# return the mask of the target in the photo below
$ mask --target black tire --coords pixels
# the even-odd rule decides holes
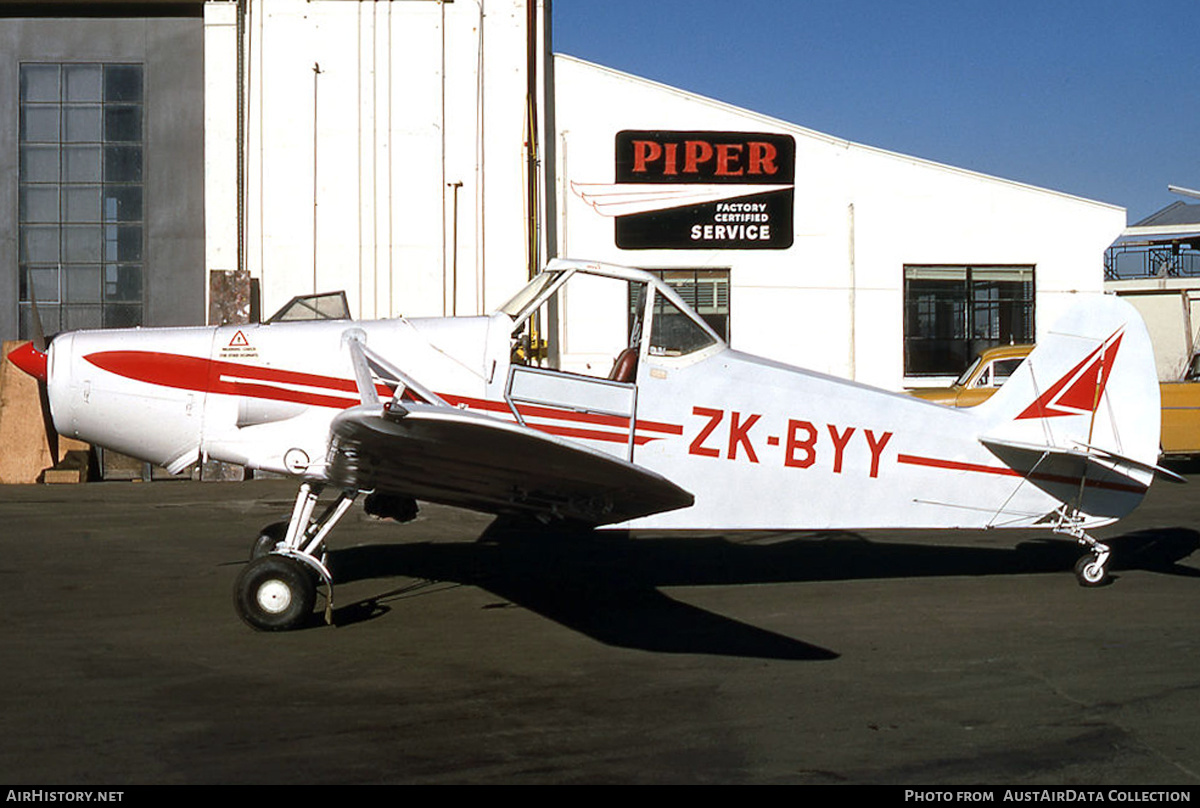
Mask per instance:
[[[1100,565],[1090,554],[1082,557],[1075,563],[1074,571],[1079,585],[1085,587],[1098,587],[1107,584],[1109,580],[1107,565]]]
[[[251,561],[239,576],[235,584],[235,607],[242,620],[255,629],[267,631],[281,631],[295,628],[311,618],[316,598],[315,576],[311,575],[303,563],[287,556],[272,554]]]
[[[268,555],[275,549],[276,545],[286,537],[288,525],[288,521],[279,521],[267,525],[262,528],[251,549],[250,559],[254,560]]]

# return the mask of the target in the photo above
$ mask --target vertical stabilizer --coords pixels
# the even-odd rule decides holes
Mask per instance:
[[[1087,296],[1071,307],[1046,333],[1032,353],[994,397],[978,407],[983,423],[982,442],[1007,465],[1023,472],[1031,481],[1073,477],[1080,480],[1074,505],[1084,514],[1111,515],[1116,499],[1141,498],[1154,476],[1159,453],[1160,397],[1150,339],[1141,317],[1131,305],[1113,296]]]

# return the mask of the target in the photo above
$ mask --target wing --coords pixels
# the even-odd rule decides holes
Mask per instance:
[[[603,525],[692,505],[694,496],[660,475],[620,459],[535,430],[489,416],[448,407],[407,402],[394,414],[377,405],[355,406],[336,417],[331,427],[334,438],[328,475],[332,483],[347,488],[386,491],[496,514],[517,514]]]

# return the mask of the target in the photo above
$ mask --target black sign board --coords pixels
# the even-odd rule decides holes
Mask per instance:
[[[623,185],[657,185],[694,186],[695,193],[684,192],[660,201],[654,209],[616,217],[616,246],[626,249],[785,249],[792,245],[795,165],[795,141],[790,135],[732,132],[624,131],[616,135],[616,183]],[[760,192],[752,186],[764,186]]]

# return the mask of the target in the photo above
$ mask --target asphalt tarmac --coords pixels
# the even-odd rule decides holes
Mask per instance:
[[[231,589],[259,527],[287,515],[296,489],[286,481],[223,483],[160,482],[0,487],[0,738],[0,782],[25,784],[386,783],[676,783],[1162,785],[1200,782],[1200,474],[1189,487],[1158,483],[1136,514],[1098,534],[1114,546],[1113,584],[1092,590],[1078,586],[1070,569],[1081,551],[1069,541],[1028,532],[714,534],[577,537],[483,542],[484,516],[432,506],[406,526],[374,520],[356,507],[333,533],[330,561],[337,579],[333,627],[316,616],[311,627],[283,634],[256,633],[235,616]]]

